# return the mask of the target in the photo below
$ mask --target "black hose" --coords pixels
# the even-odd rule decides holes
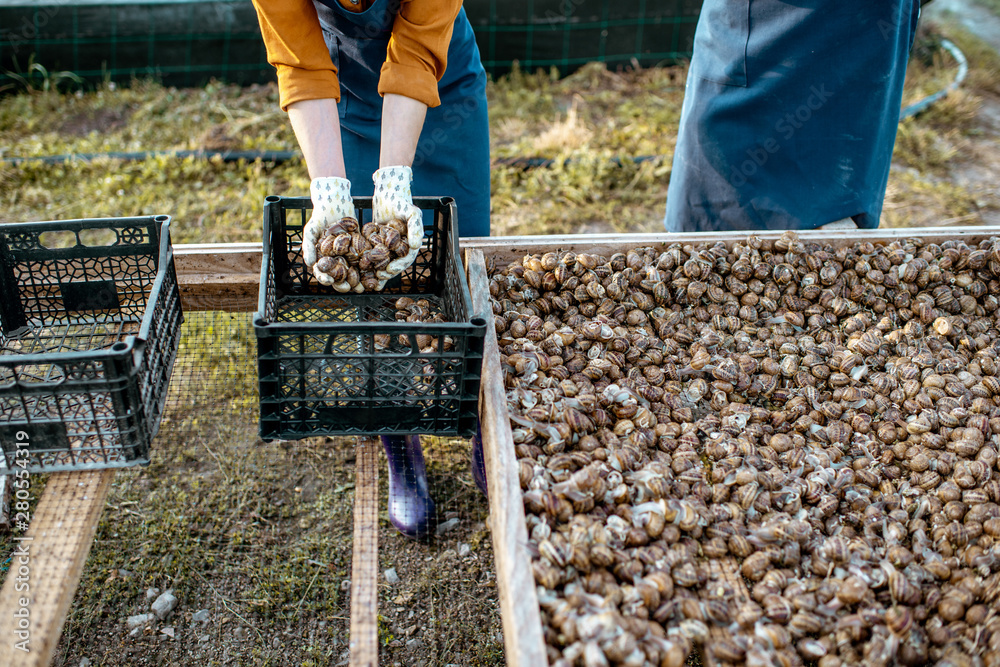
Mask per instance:
[[[492,162],[492,167],[509,167],[525,169],[529,169],[543,167],[547,168],[555,165],[556,161],[548,158],[532,157],[507,157],[505,158],[495,158]],[[625,163],[640,163],[664,158],[667,156],[659,155],[647,155],[628,158],[624,158],[616,156],[609,158],[609,161],[616,166],[621,166]],[[563,166],[575,163],[580,162],[581,158],[567,158],[562,162]]]
[[[128,161],[142,161],[153,157],[196,158],[203,158],[208,159],[219,158],[225,162],[236,162],[241,160],[252,161],[259,160],[279,164],[293,159],[302,155],[295,151],[216,151],[194,150],[174,150],[166,151],[116,152],[86,154],[72,154],[26,157],[18,157],[2,158],[3,162],[17,165],[34,162],[40,162],[44,164],[60,164],[76,161],[91,161],[104,158]]]
[[[940,45],[952,55],[958,63],[958,69],[954,80],[944,88],[912,104],[901,110],[899,120],[915,115],[924,111],[937,101],[953,90],[957,89],[966,77],[968,69],[967,59],[954,43],[946,39],[942,39]]]

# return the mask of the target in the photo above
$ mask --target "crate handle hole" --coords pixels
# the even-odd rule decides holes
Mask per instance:
[[[90,247],[103,247],[115,245],[117,238],[113,230],[107,229],[98,229],[85,229],[80,231],[78,235],[79,241],[82,245]]]
[[[474,326],[485,326],[487,322],[483,317],[476,316],[476,317],[471,318],[470,323]]]
[[[111,350],[118,352],[126,351],[129,347],[127,343],[120,341],[113,344]]]
[[[55,230],[42,232],[39,236],[39,244],[46,248],[67,248],[76,246],[79,243],[76,232],[69,230]]]

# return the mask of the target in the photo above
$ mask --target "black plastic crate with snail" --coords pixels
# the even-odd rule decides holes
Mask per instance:
[[[257,339],[261,414],[260,435],[265,440],[302,438],[323,435],[422,434],[470,436],[475,430],[486,318],[473,312],[459,252],[455,203],[451,198],[414,198],[414,204],[425,212],[425,237],[415,262],[381,291],[342,294],[318,282],[303,262],[301,247],[303,230],[310,216],[310,198],[269,196],[265,199],[263,256],[258,307],[254,322]],[[371,197],[354,198],[359,225],[371,220]]]

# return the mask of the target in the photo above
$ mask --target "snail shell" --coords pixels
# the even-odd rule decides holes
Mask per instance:
[[[360,282],[365,291],[376,291],[378,288],[379,280],[372,271],[365,271],[361,273]]]
[[[345,233],[353,233],[357,232],[359,228],[359,224],[356,218],[347,216],[343,218],[335,224],[342,228]]]
[[[335,265],[334,261],[328,256],[323,256],[316,261],[315,270],[330,274]],[[334,282],[340,282],[339,280]]]
[[[359,269],[374,271],[384,268],[391,261],[390,250],[383,245],[376,245],[371,249],[364,252],[359,261]]]
[[[324,257],[329,257],[338,253],[335,252],[336,237],[332,236],[323,236],[318,243],[317,250],[318,250],[318,254]]]

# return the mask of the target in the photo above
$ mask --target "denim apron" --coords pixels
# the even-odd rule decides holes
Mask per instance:
[[[810,229],[851,216],[861,229],[878,227],[897,127],[905,71],[919,15],[919,0],[705,0],[696,30],[666,206],[665,227],[669,232],[762,229]]]
[[[486,77],[470,23],[463,8],[457,16],[448,52],[447,69],[438,86],[442,105],[428,109],[412,166],[414,179],[412,188],[413,196],[448,196],[456,199],[459,236],[490,236],[490,180],[489,131],[485,91]],[[340,80],[341,98],[338,106],[345,163],[353,194],[370,196],[373,192],[372,174],[379,168],[382,100],[377,90],[381,68],[385,61],[392,25],[399,8],[399,0],[375,0],[367,10],[357,13],[346,10],[336,0],[314,1],[325,39]]]

